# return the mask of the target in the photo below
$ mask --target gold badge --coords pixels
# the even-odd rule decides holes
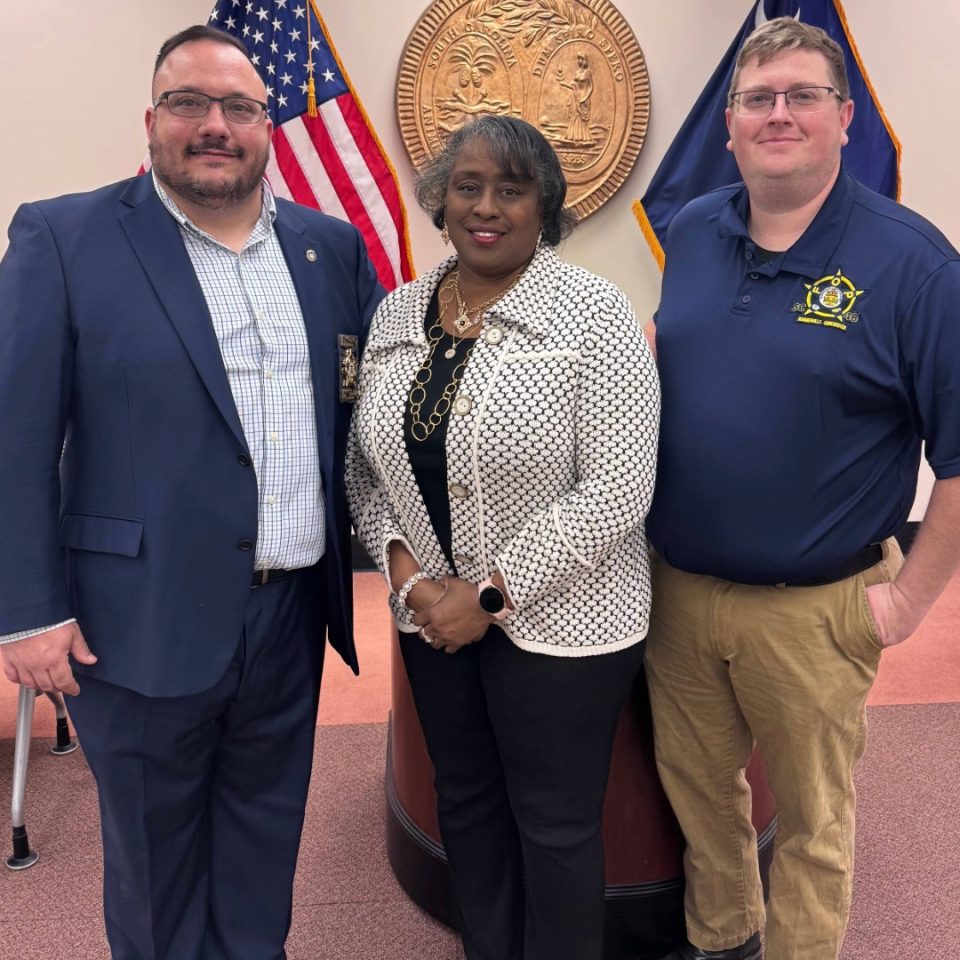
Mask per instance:
[[[357,375],[359,362],[358,347],[358,338],[353,335],[339,334],[338,338],[339,360],[339,379],[340,401],[346,403],[352,403],[356,401],[358,396],[357,387]]]
[[[397,113],[402,136],[415,168],[440,151],[448,136],[473,116],[492,113],[522,117],[542,131],[558,154],[568,183],[567,205],[580,220],[597,210],[620,187],[635,163],[645,137],[650,109],[649,81],[643,55],[631,28],[609,0],[435,0],[421,17],[407,41],[400,63],[397,84]]]
[[[838,266],[835,274],[823,277],[810,284],[803,284],[807,291],[804,303],[793,304],[793,312],[800,314],[796,319],[800,323],[829,327],[846,332],[849,324],[858,322],[861,315],[853,311],[857,298],[867,293],[867,289],[857,289],[856,284],[842,273],[842,268]]]

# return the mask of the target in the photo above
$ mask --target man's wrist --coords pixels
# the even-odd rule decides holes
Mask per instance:
[[[895,578],[890,584],[890,596],[893,603],[893,607],[900,619],[903,627],[910,632],[906,635],[911,635],[925,618],[932,607],[934,601],[921,598],[914,597],[897,582],[899,578]]]
[[[76,618],[70,618],[70,619],[47,626],[26,630],[4,635],[0,635],[0,645],[4,645],[10,643],[29,638],[72,623],[77,623]]]

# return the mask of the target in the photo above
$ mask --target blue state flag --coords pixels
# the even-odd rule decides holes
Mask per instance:
[[[740,30],[693,107],[657,169],[643,198],[632,205],[640,226],[662,270],[664,259],[662,244],[668,227],[676,213],[689,201],[709,191],[741,179],[734,157],[726,148],[728,138],[724,114],[737,54],[746,39],[762,22],[787,15],[823,29],[844,51],[855,112],[848,145],[843,150],[845,168],[853,177],[879,193],[898,200],[900,192],[900,144],[880,106],[859,55],[839,0],[756,0]]]

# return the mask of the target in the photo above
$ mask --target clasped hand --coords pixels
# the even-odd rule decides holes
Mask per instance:
[[[492,617],[480,607],[476,585],[456,577],[445,577],[443,583],[443,589],[426,605],[416,610],[413,621],[421,630],[421,636],[426,636],[435,648],[442,649],[449,654],[455,653],[462,647],[481,639],[493,621]]]

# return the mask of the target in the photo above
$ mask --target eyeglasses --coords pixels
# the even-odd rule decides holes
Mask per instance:
[[[735,106],[738,113],[752,115],[765,115],[773,111],[777,96],[783,96],[788,110],[792,113],[815,112],[823,108],[830,97],[835,96],[839,99],[843,99],[835,88],[828,86],[806,86],[784,91],[750,90],[737,92],[730,95],[730,100]]]
[[[212,103],[220,103],[224,118],[231,122],[241,124],[251,124],[259,122],[264,116],[267,110],[267,104],[254,99],[238,96],[214,97],[193,91],[181,90],[163,92],[157,99],[155,107],[164,103],[172,114],[181,117],[195,119],[201,118],[207,115]]]

